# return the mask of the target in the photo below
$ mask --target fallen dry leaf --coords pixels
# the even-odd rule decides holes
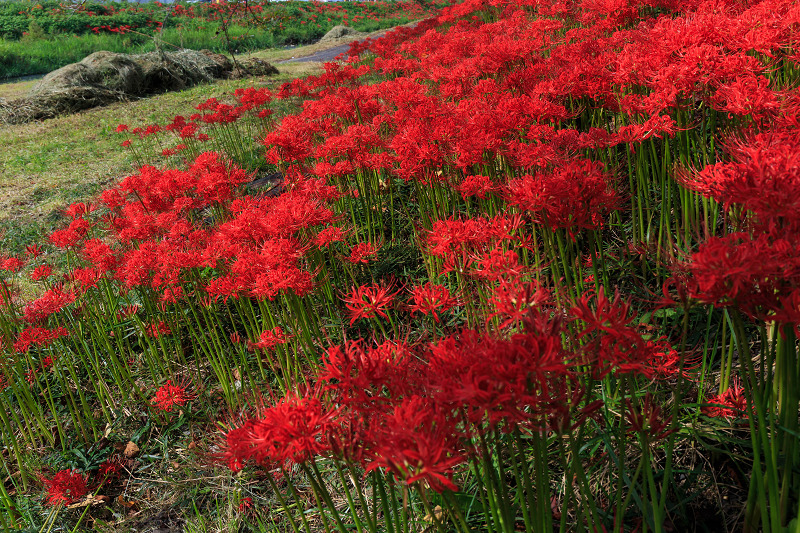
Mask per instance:
[[[129,458],[133,458],[139,453],[140,449],[136,443],[129,441],[126,445],[123,453],[124,453],[125,457]]]

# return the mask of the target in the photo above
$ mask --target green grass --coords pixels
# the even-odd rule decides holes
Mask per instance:
[[[109,34],[73,36],[60,35],[44,40],[22,40],[18,41],[0,40],[0,79],[6,79],[15,77],[49,72],[68,64],[77,62],[94,52],[104,50],[121,53],[144,53],[156,50],[157,46],[166,50],[179,48],[200,49],[210,49],[217,52],[229,52],[225,39],[215,33],[218,29],[216,24],[207,23],[205,29],[190,27],[185,29],[175,28],[167,28],[156,38],[138,34],[117,35]],[[234,26],[229,29],[229,34],[232,38],[235,52],[242,52],[268,48],[276,44],[272,33],[263,30]]]
[[[334,26],[343,22],[342,14],[323,15],[317,20],[310,19],[307,11],[312,7],[299,2],[290,2],[285,5],[276,4],[262,14],[262,19],[257,23],[248,19],[231,22],[227,30],[227,39],[222,30],[221,22],[202,18],[168,17],[164,19],[166,23],[160,32],[154,34],[149,27],[123,34],[109,33],[49,33],[38,26],[20,39],[0,38],[0,80],[49,72],[68,64],[77,62],[94,52],[103,50],[136,54],[150,52],[160,48],[167,50],[179,48],[208,49],[218,52],[240,54],[275,47],[306,44],[315,42]],[[371,32],[409,22],[414,15],[389,8],[377,20],[365,18],[348,22],[352,28],[360,32]],[[357,13],[360,5],[371,5],[354,3],[343,8]],[[4,17],[10,16],[0,13],[0,27]]]

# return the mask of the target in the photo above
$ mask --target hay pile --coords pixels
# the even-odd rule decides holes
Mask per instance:
[[[320,39],[319,43],[341,39],[346,37],[355,40],[366,36],[366,34],[357,31],[347,26],[337,25],[332,28]]]
[[[15,124],[48,118],[136,97],[163,92],[181,90],[201,83],[223,78],[272,75],[278,72],[275,67],[261,60],[251,59],[236,63],[236,69],[228,57],[205,50],[197,51],[184,49],[176,52],[153,52],[136,55],[122,54],[104,51],[93,53],[78,63],[70,64],[47,75],[33,87],[27,97],[8,102],[0,100],[0,122]]]

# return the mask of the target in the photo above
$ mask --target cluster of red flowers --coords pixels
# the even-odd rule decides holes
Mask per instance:
[[[115,33],[124,34],[132,31],[132,27],[129,25],[122,25],[117,27],[113,27],[108,25],[99,26],[91,27],[92,32],[96,34],[100,34],[104,30],[111,33]]]
[[[45,478],[41,478],[48,492],[48,503],[52,505],[70,504],[76,501],[88,493],[87,481],[84,475],[72,470],[61,470],[51,479]]]
[[[156,392],[154,397],[151,402],[156,408],[167,412],[171,412],[175,406],[183,406],[188,402],[192,400],[195,396],[187,391],[188,386],[180,384],[173,384],[172,380],[167,380]]]
[[[468,329],[434,343],[414,346],[406,342],[386,341],[371,348],[365,341],[350,341],[328,349],[314,389],[305,395],[289,395],[227,434],[226,462],[233,469],[242,468],[248,461],[271,468],[287,462],[306,463],[318,456],[358,462],[368,471],[382,466],[408,485],[422,480],[435,490],[456,489],[452,476],[456,466],[464,463],[470,454],[480,453],[469,444],[493,429],[565,432],[596,410],[600,404],[579,405],[583,394],[580,375],[588,371],[596,378],[610,372],[652,377],[662,354],[671,350],[666,343],[647,341],[633,322],[628,306],[604,296],[582,300],[562,318],[552,319],[553,300],[544,293],[536,305],[526,309],[522,331],[505,338]],[[644,432],[652,429],[654,438],[664,437],[665,418],[651,409]],[[571,321],[585,341],[579,349],[566,348],[562,339]]]
[[[686,185],[740,213],[740,219],[734,221],[738,230],[723,236],[709,238],[682,266],[683,272],[677,277],[684,280],[689,296],[722,307],[734,307],[753,318],[781,323],[800,330],[800,258],[797,253],[800,243],[800,200],[794,192],[800,187],[800,139],[797,134],[796,116],[800,113],[800,103],[794,100],[786,103],[786,116],[778,120],[767,130],[757,133],[746,133],[743,138],[733,138],[727,143],[733,162],[712,164],[695,173],[682,177]]]

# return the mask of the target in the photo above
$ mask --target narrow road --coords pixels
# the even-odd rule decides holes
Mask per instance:
[[[348,51],[350,47],[350,43],[354,41],[362,42],[367,39],[374,39],[382,36],[388,31],[395,28],[389,28],[389,29],[370,34],[369,36],[361,39],[354,39],[344,44],[334,46],[330,48],[316,52],[310,55],[278,61],[275,63],[296,62],[329,62],[334,60],[339,55]]]
[[[338,45],[328,49],[317,52],[307,56],[300,57],[279,61],[276,63],[299,62],[331,62],[339,55],[348,51],[350,47],[350,43],[342,45]]]

